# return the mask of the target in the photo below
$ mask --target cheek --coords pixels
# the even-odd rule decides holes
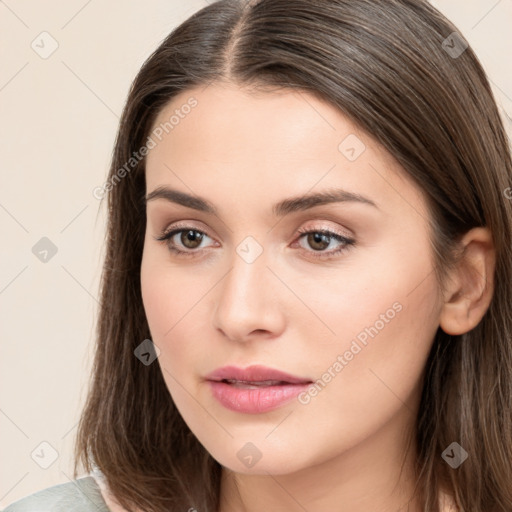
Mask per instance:
[[[318,382],[308,395],[301,396],[301,403],[305,406],[307,417],[324,417],[322,424],[326,434],[331,433],[340,425],[349,432],[358,432],[362,438],[392,418],[404,404],[412,411],[418,396],[418,389],[426,362],[438,325],[439,306],[437,300],[437,285],[431,266],[428,247],[418,247],[406,256],[398,251],[382,251],[379,258],[366,262],[346,275],[344,280],[331,285],[323,310],[323,319],[336,332],[336,336],[325,336],[322,349],[309,354]]]
[[[203,342],[197,340],[204,340],[206,329],[204,321],[206,313],[202,309],[205,303],[204,299],[212,286],[211,282],[196,276],[191,276],[191,271],[181,269],[171,265],[159,252],[145,251],[141,266],[141,291],[146,316],[153,341],[160,350],[159,362],[162,368],[164,377],[167,381],[171,375],[181,379],[184,374],[188,380],[194,374],[189,370],[194,368],[198,358],[205,357]],[[175,386],[172,380],[167,383],[171,386]]]
[[[197,286],[201,282],[194,278],[192,286],[190,271],[185,271],[170,264],[169,259],[162,255],[160,250],[145,249],[141,265],[141,289],[144,308],[151,332],[155,339],[171,338],[174,330],[180,321],[188,321],[187,316],[192,310],[194,306],[207,291],[207,285]]]
[[[384,338],[386,333],[394,332],[395,337],[387,348],[392,351],[407,336],[409,331],[417,333],[421,337],[428,325],[435,321],[437,306],[437,290],[430,256],[431,252],[427,239],[418,240],[414,248],[409,247],[406,242],[407,237],[396,234],[374,247],[366,247],[355,252],[337,267],[299,276],[290,274],[286,276],[289,282],[293,282],[298,295],[305,298],[308,306],[329,330],[323,328],[320,322],[316,322],[322,333],[320,342],[327,352],[330,347],[338,351],[350,348],[351,341],[357,338],[362,344],[366,341]],[[301,328],[311,332],[314,318],[309,313]]]
[[[194,403],[184,389],[192,390],[194,362],[198,355],[192,352],[199,349],[195,343],[186,343],[197,335],[189,329],[191,324],[189,315],[197,314],[194,307],[198,300],[198,291],[194,292],[188,284],[183,272],[168,268],[166,262],[160,261],[154,253],[145,252],[141,266],[141,289],[144,307],[153,343],[159,348],[160,352],[157,361],[159,365],[168,390],[175,404],[183,417],[188,418],[198,413],[194,407]]]

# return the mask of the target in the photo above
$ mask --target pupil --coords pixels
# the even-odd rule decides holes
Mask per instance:
[[[313,243],[312,245],[314,248],[315,244],[320,244],[319,250],[320,249],[325,249],[329,244],[329,236],[322,233],[315,233],[312,235],[313,239]]]
[[[199,245],[202,239],[202,234],[192,230],[191,230],[187,232],[186,231],[184,245],[188,247],[190,242],[192,242],[192,247],[190,248],[195,248],[194,243],[195,242],[199,242]]]

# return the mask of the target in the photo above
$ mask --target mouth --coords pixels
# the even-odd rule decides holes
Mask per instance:
[[[262,387],[277,386],[283,385],[287,385],[292,384],[289,382],[276,380],[256,381],[247,381],[232,379],[225,379],[215,382],[223,382],[225,383],[241,389],[258,389]]]
[[[227,366],[217,369],[206,376],[207,380],[218,382],[226,382],[232,384],[245,383],[250,385],[259,386],[264,385],[268,386],[286,384],[303,384],[312,383],[311,379],[292,375],[288,373],[275,369],[259,365],[254,365],[246,368],[241,368],[234,366]]]
[[[251,366],[244,369],[231,366],[218,369],[209,374],[206,378],[214,397],[226,408],[239,413],[257,414],[272,410],[284,405],[289,402],[314,382],[310,379],[296,376],[274,369],[261,366]]]

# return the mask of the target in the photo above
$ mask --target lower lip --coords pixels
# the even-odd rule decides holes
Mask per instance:
[[[223,382],[213,381],[208,381],[214,397],[226,408],[236,412],[254,414],[266,412],[277,408],[289,402],[302,392],[306,390],[311,384],[288,384],[269,386],[262,386],[255,389],[241,388],[234,385]]]

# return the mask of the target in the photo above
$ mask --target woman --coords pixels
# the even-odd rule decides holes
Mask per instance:
[[[452,24],[424,0],[312,0],[221,0],[199,11],[173,31],[143,66],[132,86],[119,128],[109,179],[96,194],[108,196],[109,221],[94,376],[78,432],[75,477],[80,463],[94,475],[47,489],[8,507],[7,511],[34,510],[43,503],[60,511],[59,499],[82,505],[80,510],[197,511],[225,512],[350,510],[423,511],[507,511],[512,509],[512,242],[512,206],[507,194],[512,182],[510,149],[489,83],[476,57]]]

